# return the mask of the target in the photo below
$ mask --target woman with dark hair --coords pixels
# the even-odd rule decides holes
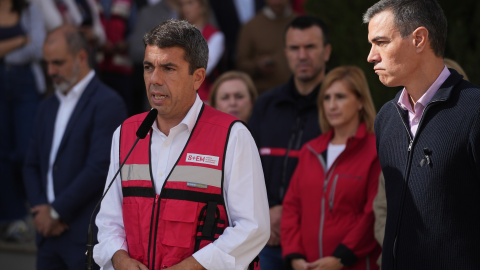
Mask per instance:
[[[281,223],[281,241],[284,257],[293,269],[323,269],[336,270],[344,268],[361,270],[378,268],[375,262],[380,252],[380,247],[374,237],[374,216],[372,203],[377,191],[380,167],[376,151],[373,130],[375,111],[365,76],[362,70],[353,66],[341,66],[330,71],[323,80],[318,97],[319,121],[323,134],[304,145],[299,154],[299,161],[283,202],[283,211]]]
[[[43,74],[39,62],[42,57],[42,47],[45,36],[43,21],[40,13],[33,4],[28,4],[23,0],[0,0],[0,138],[0,173],[1,177],[0,184],[2,186],[0,194],[0,224],[6,231],[3,237],[12,240],[21,240],[24,234],[26,226],[23,220],[27,214],[22,183],[21,172],[23,162],[27,149],[35,112],[45,87]]]

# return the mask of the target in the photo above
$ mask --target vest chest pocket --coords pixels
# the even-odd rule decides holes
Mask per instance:
[[[163,236],[162,243],[169,246],[188,248],[192,247],[194,242],[195,228],[196,228],[195,224],[197,213],[198,203],[196,202],[170,199],[166,201],[165,208],[162,219],[165,225],[165,231]]]

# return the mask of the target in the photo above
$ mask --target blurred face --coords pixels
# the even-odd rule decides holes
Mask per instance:
[[[289,28],[286,34],[286,47],[285,51],[289,66],[296,79],[305,82],[312,81],[320,77],[322,77],[325,71],[326,62],[329,60],[331,49],[330,45],[324,46],[322,29],[317,26],[313,26],[309,28],[301,30],[302,29]]]
[[[399,31],[394,24],[393,15],[391,11],[383,11],[372,18],[369,23],[368,30],[368,39],[371,44],[371,49],[366,61],[374,64],[375,73],[379,76],[379,80],[385,85],[389,87],[405,86],[413,72],[413,68],[415,65],[415,44],[411,35],[405,38],[402,38]]]
[[[66,94],[70,91],[72,87],[80,81],[81,73],[79,54],[73,55],[68,51],[66,42],[64,38],[56,37],[50,39],[51,42],[46,42],[43,48],[43,53],[47,68],[47,75],[51,78],[55,88]]]
[[[247,87],[243,81],[239,79],[234,79],[225,81],[218,87],[215,99],[216,109],[234,116],[245,122],[249,119],[252,110],[253,104],[250,94]]]
[[[361,102],[347,84],[341,80],[337,80],[330,85],[325,92],[323,99],[323,106],[325,115],[328,122],[334,129],[349,127],[358,127],[359,121],[360,111],[363,107]]]
[[[145,50],[144,67],[144,77],[148,99],[151,107],[158,109],[158,118],[159,122],[165,121],[174,122],[177,124],[181,122],[195,101],[196,97],[196,91],[203,81],[206,71],[202,68],[196,70],[191,76],[189,73],[189,64],[184,58],[184,50],[178,47],[162,48],[148,45]]]
[[[193,24],[197,22],[202,19],[202,15],[204,11],[202,6],[201,5],[199,0],[180,0],[181,11],[183,14],[186,20]]]

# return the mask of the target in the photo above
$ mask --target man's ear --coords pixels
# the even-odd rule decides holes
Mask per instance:
[[[81,62],[86,64],[87,66],[88,64],[89,59],[88,55],[87,51],[86,51],[82,49],[82,50],[79,51],[77,55],[78,58]]]
[[[324,47],[324,61],[327,62],[329,61],[331,55],[332,49],[332,48],[331,44],[326,44]]]
[[[412,34],[413,38],[413,42],[417,52],[422,52],[426,47],[428,42],[429,36],[428,30],[425,27],[421,26],[422,27],[418,27]]]
[[[205,78],[206,74],[206,70],[203,68],[199,68],[195,70],[193,74],[194,82],[194,88],[196,92],[200,87]]]

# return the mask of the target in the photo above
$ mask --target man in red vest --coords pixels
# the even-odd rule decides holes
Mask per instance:
[[[138,143],[127,159],[127,155],[136,139],[135,133],[145,117],[146,113],[133,116],[125,121],[114,133],[108,180],[114,176],[122,161],[126,161],[117,180],[105,197],[96,220],[99,241],[94,250],[94,260],[105,269],[254,269],[258,269],[258,262],[255,258],[269,238],[269,212],[263,173],[257,148],[249,131],[239,120],[203,104],[197,94],[198,89],[204,80],[208,57],[208,46],[200,31],[185,21],[169,20],[157,26],[145,35],[144,77],[150,106],[158,110],[158,115],[147,137]]]

